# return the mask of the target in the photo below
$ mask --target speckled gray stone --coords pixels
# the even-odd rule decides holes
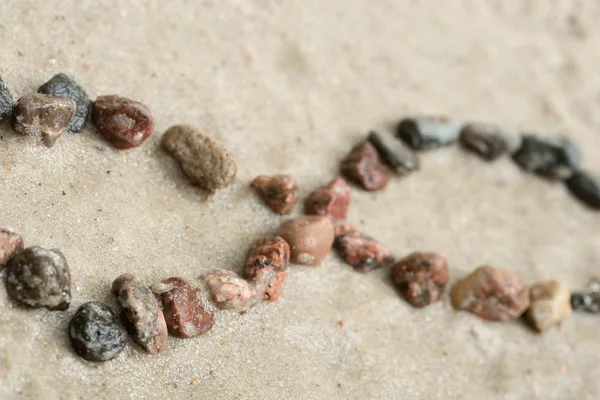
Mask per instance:
[[[0,119],[10,115],[12,111],[14,105],[14,101],[12,95],[10,91],[0,76]]]

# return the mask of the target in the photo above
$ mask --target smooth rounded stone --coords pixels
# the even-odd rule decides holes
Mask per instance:
[[[350,202],[350,188],[344,179],[338,177],[331,181],[328,185],[322,186],[314,190],[305,200],[304,206],[306,215],[318,215],[330,218],[334,223],[338,221],[346,218]]]
[[[222,310],[241,310],[246,309],[256,304],[261,298],[254,286],[249,284],[248,282],[232,271],[221,269],[217,269],[210,272],[204,279],[209,291],[211,294],[211,299],[216,306]]]
[[[73,100],[39,93],[30,93],[20,98],[13,109],[12,122],[13,128],[17,133],[22,135],[37,136],[41,135],[43,143],[48,147],[52,147],[66,129],[69,123],[75,114],[76,109],[76,105]]]
[[[529,288],[530,300],[530,304],[526,316],[535,329],[542,332],[554,325],[558,324],[563,320],[570,316],[572,309],[570,302],[571,298],[571,294],[569,289],[564,283],[554,280],[536,284]]]
[[[448,268],[446,259],[440,255],[435,253],[415,252],[400,260],[392,267],[392,275],[394,281],[404,298],[414,307],[421,308],[440,300],[449,278]]]
[[[193,127],[186,125],[177,125],[169,128],[162,137],[162,145],[178,162],[183,171],[193,183],[210,192],[228,185],[236,177],[237,165],[233,154],[222,145]]]
[[[334,240],[334,226],[328,218],[320,216],[300,216],[283,223],[276,232],[276,235],[281,236],[289,244],[291,252],[290,260],[294,263],[302,265],[313,266],[318,266],[326,256],[331,248]]]
[[[169,334],[176,337],[183,338],[192,338],[206,333],[213,326],[213,318],[212,314],[204,310],[198,301],[196,291],[185,279],[177,277],[172,277],[149,287],[162,305],[163,314],[166,322]]]
[[[96,301],[86,303],[79,307],[69,323],[69,335],[71,344],[76,353],[86,360],[93,361],[106,361],[114,358],[119,355],[126,345],[126,331],[120,323],[118,318],[114,311],[104,303]]]
[[[579,170],[574,173],[566,182],[567,187],[573,196],[591,208],[598,210],[600,210],[600,179],[596,176],[588,172]]]
[[[114,147],[118,149],[128,149],[137,147],[143,143],[153,132],[155,125],[154,117],[148,107],[139,102],[116,95],[105,95],[97,98],[92,104],[91,117],[93,122],[98,130],[109,143]]]
[[[359,185],[364,189],[368,191],[376,191],[384,188],[387,184],[389,177],[389,173],[387,167],[383,165],[379,154],[374,146],[369,141],[364,141],[353,148],[345,158],[340,162],[340,169],[342,174],[351,181]]]
[[[69,267],[63,254],[57,249],[48,250],[38,246],[33,246],[17,253],[9,262],[7,266],[7,272],[6,287],[8,295],[14,300],[30,307],[37,308],[44,307],[51,310],[65,310],[69,308],[71,297],[71,279]]]
[[[3,117],[11,115],[14,104],[13,97],[9,89],[0,76],[0,119],[4,118]]]
[[[591,313],[600,313],[600,281],[596,279],[592,279],[588,285],[586,289],[572,294],[571,297],[571,305],[574,310],[579,311],[583,311]]]
[[[88,119],[91,105],[91,101],[83,88],[79,86],[76,82],[67,75],[63,73],[59,73],[53,77],[47,82],[38,88],[38,93],[48,94],[58,97],[72,99],[76,104],[76,111],[68,126],[68,130],[76,133],[81,131]]]
[[[334,247],[337,251],[340,257],[349,265],[353,267],[356,271],[364,273],[374,269],[387,267],[393,263],[394,259],[389,250],[380,244],[371,237],[360,232],[357,227],[350,225],[342,225],[335,228],[335,234]]]
[[[244,274],[244,278],[248,281],[253,283],[259,293],[262,293],[263,300],[267,302],[275,302],[280,298],[283,291],[284,280],[287,274],[287,269],[290,256],[290,248],[287,242],[282,238],[278,236],[269,236],[256,242],[252,247],[249,253],[245,267]]]
[[[460,133],[460,142],[463,148],[472,152],[478,155],[485,160],[492,161],[507,153],[512,155],[521,146],[522,138],[515,130],[506,129],[492,124],[474,123],[470,123],[463,126]]]
[[[280,215],[285,215],[291,213],[299,197],[298,186],[295,179],[289,175],[275,175],[273,176],[259,176],[254,179],[250,185],[269,207],[271,210]]]
[[[414,150],[427,150],[452,144],[458,140],[460,132],[460,123],[444,117],[434,116],[424,116],[422,117],[403,118],[398,125],[396,131],[396,136]]]
[[[141,346],[144,350],[150,354],[157,354],[166,348],[168,335],[166,322],[160,304],[150,289],[139,282],[137,278],[130,274],[123,274],[114,281],[112,287],[112,293],[117,296],[117,300],[122,309],[122,314],[125,325],[132,339]]]
[[[481,266],[453,286],[451,293],[452,303],[455,309],[468,311],[485,320],[494,321],[504,321],[519,317],[528,307],[530,303],[528,288],[524,286],[523,282],[518,274],[510,270],[488,266]]]
[[[0,271],[16,253],[24,249],[24,244],[23,240],[21,236],[15,232],[6,228],[0,227]]]
[[[522,141],[520,148],[513,154],[512,158],[523,170],[536,173],[542,176],[552,179],[564,180],[569,178],[579,167],[581,160],[581,156],[580,152],[574,143],[566,140],[558,141],[542,140],[533,135],[524,135]]]
[[[373,131],[368,134],[368,141],[375,147],[384,163],[393,171],[398,174],[405,174],[419,169],[419,165],[420,165],[418,157],[415,153],[402,147],[398,141],[393,142],[384,136]]]

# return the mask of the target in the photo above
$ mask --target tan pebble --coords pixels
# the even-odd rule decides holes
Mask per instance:
[[[536,330],[542,332],[554,325],[559,323],[570,315],[572,311],[571,302],[570,303],[571,295],[569,288],[563,283],[558,281],[552,280],[534,285],[529,289],[530,297],[530,306],[527,312],[527,317]]]
[[[318,266],[326,256],[331,248],[334,240],[334,227],[332,223],[328,218],[321,216],[301,216],[290,220],[281,225],[276,234],[286,240],[290,246],[291,252],[290,260],[294,263],[311,266]]]

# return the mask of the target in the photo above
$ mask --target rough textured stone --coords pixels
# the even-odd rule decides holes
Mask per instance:
[[[509,270],[487,266],[482,266],[454,285],[451,292],[452,302],[455,309],[468,311],[485,320],[494,321],[503,321],[519,317],[527,308],[530,302],[528,288],[524,286],[523,282],[518,274]]]
[[[566,180],[566,184],[571,194],[591,208],[598,210],[600,210],[600,179],[596,176],[584,171],[576,171],[570,178]]]
[[[513,154],[520,146],[523,138],[514,130],[506,129],[492,124],[470,123],[463,126],[460,133],[460,142],[462,147],[478,155],[482,158],[488,161],[492,161],[505,154]]]
[[[55,249],[48,250],[34,245],[18,253],[10,260],[7,266],[7,275],[6,286],[8,294],[12,299],[34,308],[44,307],[53,310],[67,310],[71,300],[71,279],[69,267],[65,258],[61,252]]]
[[[114,281],[112,287],[112,292],[117,298],[118,302],[122,309],[122,314],[125,325],[133,340],[141,346],[144,350],[150,354],[157,354],[166,348],[168,335],[165,319],[159,303],[149,288],[140,283],[137,278],[130,274],[123,274]]]
[[[413,149],[418,150],[426,150],[452,144],[458,140],[460,132],[460,124],[445,117],[430,116],[420,117],[406,118],[400,121],[397,127],[396,136]]]
[[[37,136],[41,135],[43,142],[47,147],[52,147],[66,129],[74,114],[77,106],[73,100],[44,94],[32,93],[24,96],[19,99],[13,110],[12,123],[14,129],[18,134],[25,135]]]
[[[530,305],[527,311],[527,317],[535,329],[542,332],[566,319],[571,314],[572,310],[570,302],[571,298],[571,294],[569,289],[564,283],[553,280],[534,285],[529,288],[530,300]]]
[[[288,262],[290,257],[290,248],[287,242],[282,238],[278,236],[273,237],[269,236],[255,243],[250,250],[246,264],[244,274],[244,278],[255,285],[259,293],[262,293],[264,301],[271,302],[277,301],[280,297],[283,291],[283,286],[287,271]]]
[[[24,243],[22,237],[18,234],[8,229],[0,227],[0,271],[16,253],[24,249]]]
[[[440,300],[449,278],[447,263],[446,259],[440,255],[435,253],[415,252],[400,260],[393,266],[392,273],[394,281],[405,299],[414,307],[424,307]]]
[[[297,184],[294,178],[289,175],[275,175],[271,177],[265,176],[259,176],[254,179],[250,185],[269,207],[273,211],[278,214],[283,215],[291,213],[299,197]]]
[[[334,223],[338,221],[346,218],[350,202],[350,189],[344,179],[338,177],[325,186],[319,187],[307,197],[304,204],[306,215],[318,215],[330,218]]]
[[[0,119],[11,114],[13,109],[14,103],[13,97],[10,91],[0,76]]]
[[[404,148],[402,148],[400,142],[394,143],[376,132],[370,132],[368,138],[369,142],[375,147],[384,163],[393,171],[398,174],[404,174],[419,169],[419,160],[416,154]]]
[[[190,338],[198,336],[207,332],[213,326],[213,319],[212,314],[204,310],[198,302],[196,292],[188,282],[182,278],[176,277],[172,277],[151,286],[151,290],[162,305],[163,314],[167,325],[168,331],[172,336],[183,338]]]
[[[237,167],[234,157],[225,147],[197,130],[193,127],[185,125],[177,125],[167,129],[162,138],[162,145],[178,162],[185,173],[193,183],[210,192],[226,186],[235,178]]]
[[[139,102],[115,95],[99,96],[95,101],[92,106],[91,118],[96,127],[106,140],[112,144],[112,146],[118,149],[128,149],[140,146],[152,133],[155,125],[154,118],[150,110],[143,104]]]
[[[592,279],[588,285],[586,289],[572,294],[571,299],[571,305],[574,310],[579,311],[585,311],[591,313],[600,313],[600,280],[596,279]]]
[[[71,344],[76,353],[86,360],[93,361],[106,361],[114,358],[119,355],[125,346],[126,342],[126,331],[120,324],[117,316],[111,308],[103,303],[94,301],[83,304],[76,312],[72,318],[69,325],[69,335]]]
[[[377,242],[371,237],[361,233],[354,225],[343,225],[335,228],[335,237],[334,246],[341,258],[349,265],[359,272],[367,272],[373,269],[386,267],[393,263],[394,259],[389,250]]]
[[[211,299],[219,309],[226,310],[230,310],[234,309],[241,310],[248,308],[256,304],[261,298],[256,289],[245,280],[238,276],[235,272],[222,269],[217,269],[210,272],[205,278],[205,282],[211,294]]]
[[[379,154],[374,146],[366,140],[353,148],[350,152],[341,162],[340,167],[341,173],[351,181],[359,185],[364,189],[368,191],[374,191],[382,189],[386,186],[389,178],[389,173],[387,167],[382,164]]]
[[[524,171],[533,172],[548,178],[561,180],[568,179],[579,167],[581,160],[581,155],[575,144],[567,140],[557,141],[542,140],[533,135],[524,135],[519,150],[512,155],[513,159]]]
[[[291,261],[298,264],[312,266],[318,266],[326,256],[331,248],[334,240],[334,226],[328,218],[320,216],[301,216],[290,220],[282,224],[277,231],[276,234],[286,240],[290,247],[291,253]]]
[[[86,123],[89,116],[91,101],[85,91],[72,79],[67,75],[63,73],[59,73],[52,78],[38,89],[38,93],[41,93],[63,98],[69,98],[76,102],[76,111],[68,126],[68,130],[72,132],[80,132]]]

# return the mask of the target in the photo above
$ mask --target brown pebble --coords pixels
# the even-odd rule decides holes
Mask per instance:
[[[16,253],[24,249],[24,243],[22,237],[18,234],[6,228],[0,228],[0,271]]]
[[[193,183],[210,192],[226,186],[235,178],[237,167],[234,156],[222,145],[199,131],[195,128],[187,125],[177,125],[169,128],[162,137],[162,145],[178,162],[183,171]]]
[[[22,135],[37,136],[41,135],[44,145],[51,148],[67,128],[76,111],[76,104],[72,99],[57,97],[50,95],[35,93],[30,93],[20,98],[13,109],[12,124],[14,129],[17,133]]]
[[[524,286],[519,274],[506,269],[487,266],[481,266],[453,286],[451,293],[452,303],[455,309],[468,311],[485,320],[494,321],[503,321],[519,317],[527,308],[530,302],[528,288]]]
[[[162,309],[169,333],[173,336],[181,338],[192,338],[206,333],[213,326],[213,319],[212,314],[204,310],[198,302],[196,291],[185,279],[177,277],[172,277],[153,285],[150,288],[158,300],[162,305]]]
[[[304,204],[305,208],[305,214],[310,215],[320,215],[330,218],[334,223],[338,221],[346,218],[350,202],[350,191],[349,187],[344,179],[338,177],[331,181],[328,185],[319,187],[307,197]]]
[[[315,266],[319,265],[326,256],[331,248],[334,240],[334,226],[328,218],[320,216],[301,216],[290,220],[281,225],[277,231],[276,234],[286,240],[290,247],[291,253],[290,259],[294,263],[302,265]]]
[[[530,300],[530,305],[527,311],[527,318],[536,330],[542,332],[566,319],[572,313],[571,300],[571,294],[569,288],[564,283],[554,280],[536,284],[529,288]]]
[[[389,173],[387,167],[383,164],[375,147],[369,141],[364,141],[353,148],[347,156],[341,162],[340,167],[342,174],[355,183],[359,185],[364,189],[368,191],[375,191],[384,188],[387,184],[389,177]]]
[[[140,145],[152,134],[155,124],[154,118],[150,110],[142,103],[119,96],[115,95],[105,95],[97,98],[93,104],[91,116],[93,122],[105,139],[118,149],[128,149],[136,147]]]
[[[506,153],[511,154],[517,151],[521,144],[522,137],[514,130],[503,128],[492,124],[474,123],[470,123],[463,126],[460,133],[460,142],[463,148],[472,152],[478,155],[485,160],[492,161]]]
[[[279,299],[283,291],[283,286],[287,271],[288,262],[290,257],[290,248],[287,242],[282,238],[278,236],[264,238],[253,245],[247,260],[244,273],[244,278],[249,281],[255,284],[258,292],[263,294],[263,300],[269,302],[274,302]]]
[[[362,272],[367,272],[373,269],[386,267],[395,261],[390,251],[370,237],[358,231],[358,228],[351,225],[343,225],[335,228],[335,237],[334,246],[343,260],[357,271]]]
[[[401,293],[408,303],[415,307],[420,308],[436,302],[441,299],[444,290],[449,278],[447,262],[445,258],[440,255],[435,253],[419,252],[415,252],[400,260],[394,265],[392,270],[393,278]]]
[[[298,199],[298,187],[294,178],[289,175],[275,175],[271,177],[265,176],[258,176],[249,184],[271,209],[271,210],[280,215],[289,214],[293,209]]]
[[[225,310],[249,308],[258,302],[260,298],[255,288],[245,280],[238,276],[235,272],[222,269],[217,269],[210,272],[204,279],[211,295],[211,299],[219,309]]]

